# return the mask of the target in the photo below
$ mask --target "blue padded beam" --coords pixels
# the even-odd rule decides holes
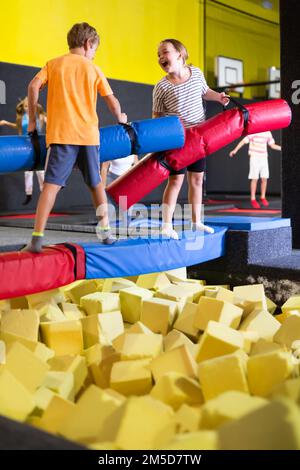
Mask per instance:
[[[157,272],[193,265],[214,259],[225,255],[225,238],[226,228],[216,227],[215,234],[201,234],[195,235],[195,232],[188,231],[183,234],[181,240],[137,238],[120,241],[112,246],[106,246],[99,243],[81,243],[86,255],[86,279],[101,278],[106,278],[126,276]]]
[[[115,159],[125,157],[133,153],[140,154],[151,152],[162,151],[184,147],[185,135],[184,129],[179,118],[175,116],[169,117],[165,117],[132,122],[129,133],[123,125],[108,126],[100,129],[100,156],[101,162]],[[28,136],[0,136],[0,174],[28,170],[32,169],[34,162],[34,154],[32,145]],[[41,165],[39,169],[44,169],[46,153],[45,136],[41,135],[39,138],[41,149]]]

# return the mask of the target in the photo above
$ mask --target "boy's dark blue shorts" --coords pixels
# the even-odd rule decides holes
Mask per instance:
[[[206,158],[205,158],[198,160],[192,164],[180,170],[176,171],[177,170],[173,170],[170,172],[170,176],[174,175],[185,174],[186,170],[190,172],[194,172],[199,173],[204,172],[206,167]]]
[[[99,156],[99,146],[95,145],[88,146],[59,144],[51,144],[48,150],[45,168],[45,182],[62,186],[66,186],[69,177],[74,167],[78,167],[82,174],[85,182],[89,187],[94,188],[101,182]]]

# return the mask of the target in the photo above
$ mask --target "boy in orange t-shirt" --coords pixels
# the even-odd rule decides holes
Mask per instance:
[[[36,128],[36,111],[40,89],[48,84],[47,109],[47,122],[46,141],[48,148],[44,186],[38,202],[34,230],[31,241],[23,250],[34,252],[42,252],[44,231],[48,217],[53,207],[59,190],[65,186],[73,168],[76,163],[83,175],[84,179],[90,190],[94,204],[99,211],[100,221],[97,231],[104,244],[109,244],[113,243],[109,226],[106,193],[100,177],[99,156],[99,136],[98,119],[96,111],[97,93],[103,97],[111,113],[115,116],[117,121],[123,123],[127,123],[127,115],[121,112],[120,103],[115,97],[102,71],[92,62],[100,41],[96,30],[87,23],[74,24],[67,36],[69,48],[69,53],[49,61],[43,69],[33,78],[28,87],[29,115],[28,133],[33,132]]]

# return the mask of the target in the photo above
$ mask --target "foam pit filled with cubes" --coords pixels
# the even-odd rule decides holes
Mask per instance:
[[[280,309],[266,297],[263,285],[230,286],[206,285],[204,280],[187,279],[184,269],[126,278],[83,280],[61,288],[14,299],[0,301],[0,414],[93,449],[125,450],[130,449],[200,449],[300,449],[300,295],[291,297]]]

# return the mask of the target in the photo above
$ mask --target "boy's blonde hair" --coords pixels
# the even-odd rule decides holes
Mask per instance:
[[[68,33],[67,38],[69,49],[71,49],[79,47],[83,47],[89,39],[93,43],[91,44],[99,43],[100,39],[96,29],[90,26],[87,22],[80,23],[74,24]]]
[[[182,58],[183,58],[184,64],[188,58],[188,53],[186,48],[179,40],[175,39],[165,39],[161,41],[160,44],[167,43],[171,43],[176,50],[176,51],[180,53]]]

